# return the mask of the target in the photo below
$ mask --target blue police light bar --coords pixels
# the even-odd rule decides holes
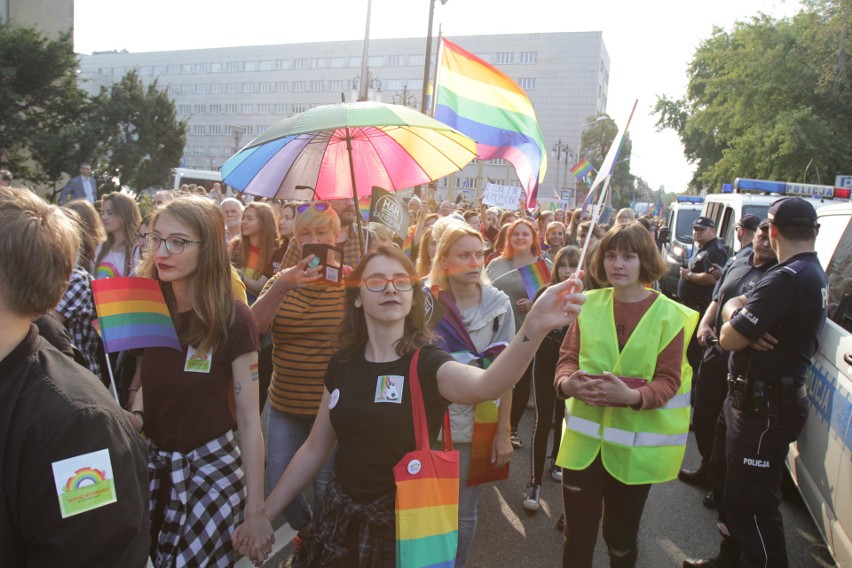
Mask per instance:
[[[784,182],[780,182],[742,178],[736,178],[734,182],[734,190],[739,191],[747,190],[754,191],[759,191],[769,193],[785,194],[787,184]]]
[[[683,195],[678,195],[676,199],[677,203],[695,203],[699,204],[704,202],[704,197]]]
[[[722,185],[722,193],[733,193],[733,189],[731,184],[726,183]]]

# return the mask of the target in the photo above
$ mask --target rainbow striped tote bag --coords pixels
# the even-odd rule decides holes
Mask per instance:
[[[409,388],[412,404],[415,434],[416,450],[408,453],[397,463],[393,470],[396,487],[396,563],[398,568],[451,568],[455,566],[458,541],[459,459],[458,451],[453,450],[448,417],[444,421],[443,450],[438,451],[430,449],[426,415],[417,370],[420,351],[418,349],[412,358],[409,376]]]

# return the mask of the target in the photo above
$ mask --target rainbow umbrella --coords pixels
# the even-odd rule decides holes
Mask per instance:
[[[248,144],[223,164],[221,170],[223,182],[248,194],[270,198],[291,199],[356,199],[357,210],[357,196],[370,196],[374,185],[392,191],[430,182],[459,170],[475,158],[476,148],[474,141],[450,127],[411,108],[370,101],[319,106],[284,119]]]

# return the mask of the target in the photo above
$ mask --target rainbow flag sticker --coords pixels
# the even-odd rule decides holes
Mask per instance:
[[[93,452],[72,457],[52,463],[52,467],[62,518],[66,518],[113,503],[117,500],[112,467],[108,448]]]
[[[532,264],[517,269],[520,276],[529,300],[533,300],[538,290],[549,282],[551,278],[551,274],[546,262],[542,259]]]
[[[124,350],[148,347],[165,347],[181,350],[172,319],[158,283],[152,279],[129,277],[121,277],[93,281],[92,286],[101,334],[106,352],[110,353]]]

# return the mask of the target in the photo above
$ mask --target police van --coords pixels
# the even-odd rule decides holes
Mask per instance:
[[[811,405],[808,418],[798,441],[792,444],[787,459],[788,469],[825,541],[839,566],[852,566],[852,299],[852,203],[823,206],[817,211],[820,230],[816,242],[817,255],[827,274],[829,315],[819,341],[819,347],[808,373],[806,386]]]
[[[848,188],[842,188],[825,185],[808,184],[737,178],[733,185],[725,184],[721,193],[706,195],[701,215],[709,217],[716,223],[717,235],[730,255],[736,253],[741,247],[736,238],[736,225],[744,215],[751,214],[765,220],[770,205],[779,198],[786,196],[796,196],[809,199],[816,209],[837,200],[848,200],[852,191]]]
[[[666,262],[668,269],[666,274],[660,282],[661,291],[668,296],[674,297],[676,293],[680,267],[687,266],[693,251],[692,225],[695,219],[700,215],[704,198],[696,196],[679,195],[674,203],[670,205],[666,220],[658,235],[658,243],[663,257]]]

